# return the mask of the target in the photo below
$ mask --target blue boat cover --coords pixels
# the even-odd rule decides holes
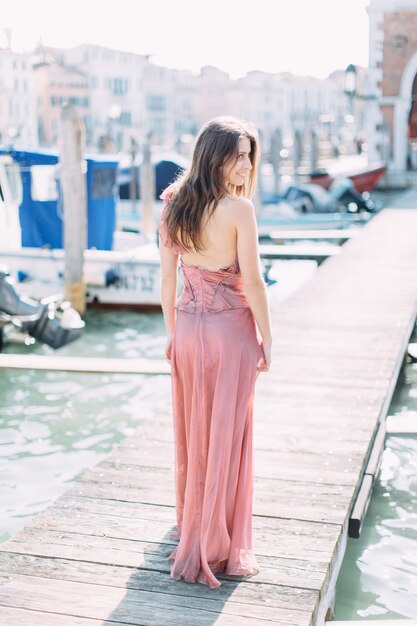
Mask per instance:
[[[20,222],[22,233],[22,247],[40,247],[63,248],[63,201],[58,169],[41,170],[41,166],[56,166],[59,161],[58,153],[45,150],[20,150],[16,148],[0,147],[0,154],[9,154],[20,165],[23,190],[23,196],[19,211]],[[87,167],[86,184],[87,190],[87,210],[88,230],[87,247],[105,250],[112,249],[116,218],[116,176],[118,161],[106,155],[93,155],[86,157]],[[38,176],[46,172],[48,176]]]

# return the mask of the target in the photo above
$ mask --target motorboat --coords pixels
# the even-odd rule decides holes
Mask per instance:
[[[24,150],[7,147],[0,150],[0,263],[6,267],[16,282],[19,292],[37,300],[64,292],[65,253],[63,249],[63,201],[61,188],[59,154],[44,150]],[[108,155],[87,155],[85,160],[88,234],[88,239],[84,255],[84,277],[87,305],[143,308],[160,306],[159,287],[160,267],[158,250],[154,234],[149,241],[145,236],[132,233],[122,233],[116,230],[117,177],[118,159]]]
[[[75,340],[81,335],[85,324],[78,313],[65,301],[59,296],[43,299],[38,301],[18,293],[13,280],[4,268],[0,272],[0,352],[11,336],[19,334],[22,342],[27,344],[32,343],[36,340],[55,349]]]
[[[379,161],[378,162],[358,164],[357,166],[347,167],[341,162],[336,162],[323,169],[319,169],[309,174],[308,178],[309,182],[319,185],[328,190],[338,177],[349,178],[352,182],[356,191],[360,193],[367,192],[371,192],[376,186],[379,181],[386,173],[387,168],[386,163]]]

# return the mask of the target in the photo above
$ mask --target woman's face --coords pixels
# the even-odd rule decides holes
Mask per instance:
[[[240,137],[238,145],[238,157],[225,166],[225,183],[234,186],[242,186],[247,179],[249,173],[252,169],[252,164],[250,159],[251,149],[251,144],[248,137]]]

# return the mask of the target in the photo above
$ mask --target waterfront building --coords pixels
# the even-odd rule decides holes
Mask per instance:
[[[88,78],[91,130],[89,139],[92,146],[106,147],[109,151],[121,149],[132,129],[139,133],[145,129],[144,113],[143,72],[145,67],[149,62],[149,56],[115,50],[101,46],[89,44],[83,44],[73,48],[62,51],[64,63],[69,66],[76,67],[81,70]]]
[[[59,142],[60,128],[62,112],[62,106],[66,103],[77,107],[78,113],[85,124],[87,143],[91,134],[91,127],[88,78],[78,69],[69,67],[53,62],[42,61],[34,65],[34,78],[37,101],[38,128],[39,144],[46,147],[56,146]]]
[[[199,126],[211,118],[221,115],[235,115],[239,116],[239,111],[236,110],[236,100],[233,96],[233,82],[227,73],[213,66],[203,66],[198,77],[198,93],[197,124]]]
[[[33,73],[36,85],[36,105],[39,122],[39,144],[58,147],[58,133],[61,104],[65,101],[75,104],[86,126],[87,148],[107,152],[128,151],[133,142],[140,147],[150,133],[154,145],[165,150],[176,149],[185,153],[184,145],[208,119],[220,115],[232,115],[246,119],[259,129],[263,141],[264,153],[268,152],[270,140],[278,128],[288,141],[298,132],[306,138],[313,129],[333,137],[339,142],[346,115],[350,111],[343,84],[344,71],[335,72],[326,79],[294,75],[290,73],[272,73],[253,71],[238,79],[233,79],[225,72],[213,66],[204,66],[198,75],[186,70],[178,70],[154,65],[148,55],[125,52],[91,44],[83,44],[70,49],[47,48],[40,45],[33,55]],[[354,104],[356,125],[361,123]]]
[[[140,83],[143,98],[141,111],[142,119],[142,135],[145,136],[150,133],[152,138],[152,143],[164,147],[170,148],[176,142],[175,121],[175,111],[176,105],[174,96],[176,91],[175,86],[175,75],[174,70],[165,67],[154,65],[148,60],[144,66]]]
[[[276,128],[280,128],[284,135],[292,135],[295,130],[305,130],[310,126],[318,121],[319,116],[324,113],[332,113],[336,115],[335,102],[333,98],[334,86],[332,81],[328,79],[324,80],[307,76],[298,76],[287,72],[274,74],[264,72],[254,71],[239,79],[240,90],[244,96],[244,116],[251,120],[265,136],[270,136]]]
[[[37,145],[37,131],[34,87],[31,60],[31,54],[17,53],[11,50],[10,45],[5,48],[0,48],[0,143],[7,144],[12,143],[17,146],[29,146],[33,147]]]
[[[407,169],[417,169],[417,0],[371,0],[368,8],[370,37],[369,54],[369,92],[373,97],[367,108],[367,129],[370,157],[387,159],[389,167],[389,178],[400,183],[404,179]]]

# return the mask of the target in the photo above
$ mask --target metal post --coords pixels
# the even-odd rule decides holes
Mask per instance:
[[[275,196],[278,196],[280,189],[280,168],[281,160],[282,138],[282,132],[280,128],[276,128],[273,133],[271,138],[270,155],[273,170],[274,178],[274,192]]]
[[[137,203],[138,195],[137,190],[136,169],[136,165],[135,163],[137,151],[137,143],[133,136],[130,139],[130,151],[131,161],[130,172],[129,193],[131,208],[131,213],[135,215],[137,208]]]
[[[296,129],[294,133],[294,154],[293,159],[294,179],[297,179],[298,175],[298,169],[301,163],[302,155],[302,135],[300,130]]]
[[[153,215],[153,207],[155,191],[155,174],[153,165],[151,161],[151,146],[150,142],[152,133],[149,132],[143,147],[143,155],[140,173],[140,180],[142,212],[142,231],[150,241],[155,238],[155,231]]]
[[[316,172],[318,165],[318,141],[319,139],[317,129],[313,128],[311,132],[311,145],[310,160],[310,164],[311,172]]]
[[[80,314],[85,314],[85,286],[83,272],[84,251],[87,245],[87,221],[86,190],[83,154],[85,133],[84,126],[74,107],[64,104],[62,112],[62,150],[60,159],[64,214],[64,246],[65,250],[64,291],[65,297]]]

